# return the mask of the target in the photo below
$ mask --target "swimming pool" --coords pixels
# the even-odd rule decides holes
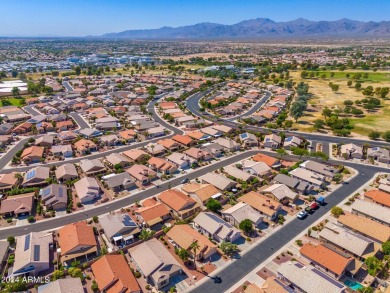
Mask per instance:
[[[364,286],[357,282],[349,279],[348,278],[345,282],[344,280],[344,284],[354,290],[357,290],[364,287]]]

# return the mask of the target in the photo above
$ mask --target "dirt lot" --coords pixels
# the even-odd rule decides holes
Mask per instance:
[[[330,77],[330,71],[322,71],[318,75],[326,74],[326,79],[320,77],[311,79],[303,79],[300,77],[301,71],[295,71],[290,74],[296,82],[304,81],[310,85],[310,93],[314,94],[314,98],[309,101],[309,108],[306,113],[294,127],[304,131],[313,131],[312,122],[316,119],[323,119],[321,112],[325,106],[331,109],[344,108],[343,102],[346,100],[356,101],[364,98],[362,91],[357,91],[353,86],[348,88],[347,81],[349,80],[346,76],[347,72],[352,76],[356,71],[334,71],[334,77]],[[382,107],[377,111],[369,113],[364,110],[364,117],[349,117],[354,126],[353,135],[357,136],[361,135],[366,136],[370,131],[375,130],[382,132],[390,129],[390,121],[388,118],[390,114],[390,97],[382,101]],[[390,71],[382,72],[363,71],[369,74],[367,79],[362,78],[362,88],[372,85],[374,89],[377,87],[390,87]],[[338,93],[333,92],[329,86],[329,81],[340,86]]]

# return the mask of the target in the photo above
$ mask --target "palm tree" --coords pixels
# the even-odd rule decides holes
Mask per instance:
[[[196,265],[196,253],[199,248],[200,250],[200,247],[197,241],[198,240],[193,240],[192,244],[190,246],[190,251],[191,249],[194,253],[194,263],[195,269],[197,268]]]
[[[144,241],[146,241],[154,236],[155,232],[154,230],[147,229],[143,229],[140,234],[139,238]]]
[[[15,175],[14,176],[16,180],[17,178],[17,184],[18,186],[21,182],[23,178],[23,176],[19,173],[15,173]]]

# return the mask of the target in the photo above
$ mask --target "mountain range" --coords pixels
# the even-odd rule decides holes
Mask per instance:
[[[278,22],[265,18],[259,18],[255,19],[247,20],[231,25],[227,25],[207,22],[198,24],[178,27],[163,27],[156,29],[130,30],[114,33],[108,33],[99,37],[108,38],[139,39],[237,39],[260,38],[295,37],[334,37],[338,36],[343,37],[377,37],[390,36],[390,21],[373,22],[373,21],[366,22],[347,19],[342,19],[334,21],[312,21],[301,18],[292,21],[282,22]]]

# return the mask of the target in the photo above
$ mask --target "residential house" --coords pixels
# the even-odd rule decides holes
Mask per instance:
[[[373,189],[375,190],[370,190],[365,192],[364,195],[365,198],[380,205],[390,208],[390,193],[379,190]]]
[[[61,182],[71,181],[77,179],[79,176],[75,167],[74,164],[68,163],[67,163],[57,167],[57,168],[55,171],[56,178]]]
[[[0,174],[0,191],[7,191],[16,187],[19,182],[18,176],[16,172],[12,172],[10,173]]]
[[[338,173],[338,170],[334,167],[328,165],[313,161],[308,160],[300,164],[300,167],[311,171],[313,172],[324,176],[330,180],[332,180],[335,174]]]
[[[119,166],[123,168],[126,167],[130,165],[130,160],[125,156],[121,154],[117,153],[113,153],[106,156],[106,161],[110,166],[114,167]]]
[[[74,127],[74,125],[72,121],[73,120],[66,120],[64,121],[60,121],[56,122],[56,128],[60,131],[65,131],[70,129]]]
[[[101,191],[100,187],[96,179],[92,177],[83,177],[83,178],[76,182],[74,185],[75,190],[78,197],[83,204],[90,202],[100,197]]]
[[[164,204],[160,203],[157,203],[154,205],[140,208],[135,211],[135,215],[138,221],[140,221],[142,226],[148,228],[155,230],[160,230],[162,225],[166,220],[170,219],[170,212],[168,208]]]
[[[263,216],[257,211],[250,206],[250,205],[243,202],[240,202],[235,205],[221,212],[223,218],[231,224],[237,227],[239,227],[239,225],[243,220],[248,219],[252,222],[254,226],[258,227],[263,221]]]
[[[304,266],[297,262],[286,262],[281,264],[277,270],[277,274],[278,278],[286,282],[290,283],[290,288],[296,288],[303,292],[330,293],[328,292],[337,293],[343,293],[347,292],[345,285],[341,283],[331,279],[316,269],[309,266]]]
[[[233,242],[237,240],[237,239],[241,237],[241,233],[239,230],[229,223],[220,218],[216,215],[210,212],[202,212],[197,215],[193,220],[194,226],[197,230],[208,237],[210,237],[220,243],[224,241]]]
[[[218,137],[214,142],[217,143],[224,148],[225,152],[226,151],[234,152],[240,149],[240,144],[239,144],[235,141],[229,138]]]
[[[51,153],[56,157],[70,158],[73,157],[73,150],[71,145],[55,145],[51,147]]]
[[[373,219],[385,225],[390,226],[390,208],[383,206],[377,204],[372,202],[357,199],[352,203],[351,207],[352,213]]]
[[[83,221],[74,223],[68,224],[58,230],[58,240],[60,259],[61,263],[65,263],[68,267],[74,260],[89,260],[97,256],[98,252],[98,245],[92,226],[88,225]]]
[[[94,151],[97,151],[97,145],[93,142],[91,140],[85,139],[81,139],[73,144],[76,149],[76,152],[81,155],[83,156],[88,154]]]
[[[362,159],[363,157],[363,148],[360,146],[351,143],[349,144],[341,145],[340,150],[340,154],[347,159]]]
[[[1,201],[0,213],[3,218],[17,216],[15,217],[31,215],[34,205],[34,193],[29,193],[27,194],[11,196]]]
[[[129,251],[132,260],[147,282],[159,289],[168,285],[171,279],[177,275],[182,273],[182,269],[180,265],[177,261],[161,242],[154,238],[130,248]]]
[[[212,137],[217,138],[223,135],[223,132],[219,130],[212,127],[206,127],[199,129],[204,133]]]
[[[181,189],[190,196],[194,199],[200,204],[205,205],[207,201],[211,198],[215,199],[219,199],[220,198],[222,194],[220,192],[214,185],[210,184],[189,183],[182,186]]]
[[[111,134],[109,135],[101,136],[99,139],[101,143],[107,146],[115,146],[122,143],[122,139],[121,141],[116,134]]]
[[[112,214],[110,213],[99,217],[99,223],[105,234],[110,241],[116,245],[122,245],[122,244],[126,245],[134,241],[134,236],[138,234],[140,230],[138,226],[131,218],[128,214]]]
[[[121,138],[127,143],[134,142],[135,140],[136,135],[135,131],[131,129],[127,129],[127,130],[120,131],[118,134],[120,138]]]
[[[60,132],[57,137],[60,142],[64,144],[70,143],[76,139],[78,138],[77,134],[72,131],[68,131],[64,132]]]
[[[262,178],[268,178],[272,176],[272,170],[266,163],[262,162],[256,162],[252,160],[246,160],[242,161],[242,169],[243,171],[253,175],[258,176]]]
[[[121,254],[116,254],[114,255],[105,255],[99,259],[91,265],[91,269],[99,288],[99,292],[114,293],[140,293],[141,289],[139,285],[126,260]]]
[[[128,172],[122,172],[124,173],[106,175],[102,177],[106,182],[108,187],[112,189],[115,192],[119,192],[123,190],[129,190],[136,187],[135,178],[134,180]]]
[[[130,159],[131,162],[135,162],[139,163],[142,162],[150,157],[147,153],[142,150],[138,149],[130,149],[132,150],[124,151],[122,154]]]
[[[36,163],[40,162],[43,157],[44,153],[44,147],[34,146],[32,146],[27,148],[22,152],[21,159],[22,161],[27,164]]]
[[[160,194],[157,199],[168,207],[173,216],[181,219],[185,219],[194,215],[200,210],[200,205],[193,199],[187,195],[180,191],[175,189],[168,189]]]
[[[23,184],[21,185],[25,187],[38,186],[46,184],[46,180],[51,177],[50,176],[50,168],[41,166],[40,166],[33,168],[26,172],[24,176]]]
[[[282,210],[282,206],[279,202],[267,197],[267,196],[258,193],[253,191],[250,192],[245,194],[239,198],[239,201],[248,204],[262,215],[273,221],[277,220],[277,218],[279,214]]]
[[[44,148],[49,148],[53,145],[54,141],[54,137],[51,135],[45,135],[36,139],[35,144],[37,146],[46,147]]]
[[[299,167],[289,172],[289,173],[293,178],[297,178],[298,180],[306,182],[312,186],[318,189],[320,189],[324,188],[326,184],[325,178],[326,177],[322,175],[306,169]]]
[[[382,163],[389,164],[390,162],[390,154],[389,150],[385,149],[381,147],[374,147],[370,148],[367,148],[367,157]]]
[[[383,243],[390,240],[390,227],[382,224],[370,219],[365,217],[361,217],[344,211],[344,214],[340,215],[336,221],[351,230],[363,235],[368,238],[382,244]]]
[[[239,135],[239,137],[241,144],[245,147],[249,147],[258,146],[258,139],[255,135],[246,132]]]
[[[144,149],[151,155],[155,156],[159,156],[163,155],[166,151],[165,147],[163,145],[156,143],[151,142],[145,146]]]
[[[287,200],[287,202],[293,202],[298,198],[298,194],[290,189],[289,187],[284,184],[274,184],[262,190],[261,192],[267,196],[278,202],[283,203]]]
[[[294,191],[304,194],[308,193],[312,188],[308,183],[284,174],[277,174],[273,179],[274,184],[275,183],[284,184],[288,187],[292,189]]]
[[[173,140],[177,142],[186,147],[190,147],[194,145],[195,143],[195,141],[191,139],[192,138],[187,135],[183,135],[177,134],[172,137],[172,141]]]
[[[102,162],[98,159],[85,159],[80,161],[79,165],[82,170],[87,176],[94,175],[98,174],[103,173],[106,171],[106,168]]]
[[[14,277],[22,275],[39,275],[39,273],[47,270],[50,268],[52,251],[53,239],[52,233],[42,232],[33,232],[22,236],[16,237],[15,259],[10,276]]]
[[[196,159],[193,158],[188,156],[188,155],[176,152],[175,152],[166,157],[166,160],[178,166],[179,169],[186,169],[196,162]]]
[[[198,162],[203,161],[207,161],[212,159],[213,157],[213,155],[207,151],[203,150],[199,148],[191,147],[183,152],[183,154],[184,154]]]
[[[263,143],[264,147],[268,148],[275,149],[279,148],[280,145],[282,140],[280,136],[275,134],[269,134],[265,136],[264,137]]]
[[[281,162],[280,160],[270,156],[260,153],[259,153],[252,157],[253,162],[254,161],[257,162],[263,162],[267,164],[270,168],[275,169],[279,169],[281,166]]]
[[[224,172],[225,172],[230,176],[234,178],[236,179],[234,180],[240,180],[245,182],[249,182],[256,178],[256,176],[252,175],[252,174],[237,168],[231,165],[229,165],[224,168]]]
[[[169,162],[163,158],[151,157],[148,161],[148,167],[155,171],[164,174],[173,174],[178,168],[176,164]]]
[[[41,201],[44,206],[48,209],[59,210],[63,210],[67,208],[67,201],[68,197],[67,192],[67,188],[65,185],[57,184],[52,184],[40,190]]]
[[[162,146],[166,149],[173,152],[179,150],[181,148],[181,144],[172,139],[167,139],[169,138],[165,139],[164,139],[157,141],[157,145],[158,144]]]
[[[284,149],[290,150],[292,148],[301,146],[303,140],[295,136],[289,136],[285,138],[283,145]]]
[[[188,225],[175,225],[167,232],[167,237],[173,241],[175,247],[184,249],[189,251],[190,255],[197,260],[205,259],[206,260],[210,258],[213,254],[217,253],[217,246],[213,243],[205,236],[201,234],[197,231],[193,229]],[[195,252],[190,248],[195,241],[199,247],[196,251],[196,255],[194,255]]]
[[[355,274],[362,264],[356,266],[355,259],[349,255],[329,248],[322,244],[316,245],[309,243],[305,243],[299,250],[301,255],[311,263],[315,267],[321,271],[326,273],[337,279],[340,279],[347,272],[353,271]]]
[[[380,249],[380,245],[374,241],[368,238],[354,232],[343,227],[339,224],[328,222],[325,226],[325,228],[320,231],[319,235],[319,239],[323,242],[328,244],[332,246],[352,254],[358,259],[363,260],[371,256],[375,256]]]
[[[65,279],[59,279],[39,286],[38,289],[38,293],[71,293],[84,293],[84,289],[80,278],[67,278]]]
[[[86,139],[91,139],[95,137],[101,136],[103,133],[100,131],[96,129],[90,128],[85,128],[80,130],[79,134]]]
[[[223,154],[224,150],[224,147],[219,144],[215,142],[211,143],[207,143],[203,144],[200,148],[201,150],[206,151],[212,154],[213,157],[219,157]]]
[[[214,172],[210,172],[198,178],[202,183],[206,183],[214,185],[218,190],[222,191],[226,191],[230,190],[236,186],[237,184],[238,183],[220,174],[212,173]]]
[[[143,165],[135,164],[129,168],[125,171],[127,172],[142,185],[146,185],[150,183],[153,180],[157,178],[157,173],[151,169]]]

